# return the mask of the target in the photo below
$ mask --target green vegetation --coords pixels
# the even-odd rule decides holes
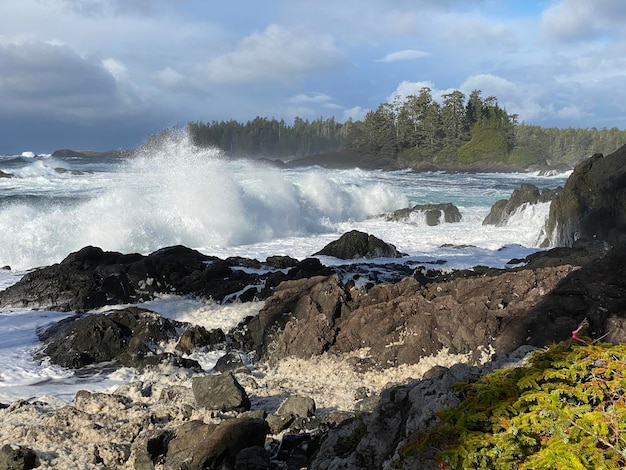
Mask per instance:
[[[485,376],[476,382],[459,384],[455,387],[464,397],[460,405],[440,411],[441,425],[426,434],[416,435],[402,451],[405,456],[435,448],[442,468],[461,469],[617,469],[626,467],[626,345],[595,344],[580,346],[569,340],[532,355],[527,366],[518,368],[499,370]]]
[[[292,125],[280,120],[258,117],[244,124],[235,121],[191,122],[186,125],[194,144],[202,147],[215,146],[234,155],[255,157],[259,156],[287,159],[328,153],[345,154],[357,154],[365,157],[390,159],[407,166],[422,162],[451,165],[481,162],[498,162],[526,167],[533,164],[564,163],[572,166],[595,153],[610,154],[626,143],[626,131],[616,129],[560,129],[518,124],[516,115],[509,114],[499,106],[496,97],[482,98],[480,90],[475,90],[467,97],[458,90],[442,96],[442,104],[433,99],[430,89],[424,86],[417,95],[412,95],[403,100],[397,96],[392,103],[381,103],[376,110],[368,112],[362,121],[336,122],[334,118],[309,120],[296,118]],[[174,130],[167,130],[149,138],[148,144],[154,143]]]

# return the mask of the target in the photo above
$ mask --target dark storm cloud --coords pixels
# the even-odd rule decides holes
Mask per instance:
[[[92,108],[111,104],[112,100],[116,100],[117,87],[115,78],[107,71],[100,61],[82,57],[66,46],[40,42],[0,44],[0,109],[6,112],[25,114],[49,113],[53,115],[83,117],[93,113]]]

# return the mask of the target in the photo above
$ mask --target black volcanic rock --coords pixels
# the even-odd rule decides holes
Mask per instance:
[[[570,246],[578,239],[593,239],[615,244],[626,242],[626,145],[607,156],[596,154],[576,167],[566,182],[562,194],[556,197],[551,204],[549,218],[546,224],[546,235],[545,246]]]
[[[168,360],[179,366],[199,368],[198,362],[183,359],[177,356],[160,352],[155,345],[166,342],[178,336],[177,329],[183,324],[162,317],[157,313],[135,307],[119,310],[115,310],[101,314],[78,316],[54,325],[49,331],[43,332],[39,337],[45,342],[37,357],[49,357],[51,362],[69,368],[80,368],[93,364],[112,361],[117,361],[123,365],[140,368]]]
[[[47,308],[63,311],[75,310],[82,311],[107,305],[131,303],[150,299],[157,293],[192,294],[219,301],[244,290],[247,286],[261,284],[261,276],[232,268],[238,266],[234,262],[206,256],[194,250],[181,246],[166,247],[147,256],[104,251],[96,247],[89,246],[71,254],[58,264],[38,269],[27,274],[17,283],[0,293],[0,307],[11,307]]]
[[[524,182],[521,186],[513,191],[510,198],[497,201],[492,207],[489,213],[483,221],[482,225],[491,225],[502,226],[506,224],[510,216],[523,206],[528,204],[533,205],[542,202],[546,202],[551,201],[554,197],[561,192],[560,188],[555,190],[545,189],[540,191],[537,186]]]
[[[321,255],[332,256],[336,258],[343,259],[374,258],[398,258],[404,256],[402,253],[398,252],[394,246],[383,241],[372,235],[354,230],[343,235],[336,241],[330,243],[320,250],[314,255]]]
[[[420,204],[416,205],[411,208],[400,209],[395,211],[387,217],[387,220],[398,221],[407,221],[412,213],[425,213],[427,225],[434,226],[443,222],[448,223],[453,223],[460,222],[462,217],[458,208],[454,205],[450,203],[444,204]]]

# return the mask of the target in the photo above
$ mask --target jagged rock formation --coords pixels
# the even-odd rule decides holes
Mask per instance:
[[[572,246],[577,239],[599,240],[612,244],[626,242],[626,145],[607,156],[596,154],[576,167],[564,186],[563,192],[552,201],[549,218],[546,224],[546,239],[543,246]]]
[[[529,204],[533,205],[539,203],[551,201],[561,190],[560,188],[555,190],[545,189],[541,191],[535,185],[527,183],[523,183],[520,187],[514,190],[510,198],[497,201],[492,207],[489,213],[483,221],[482,225],[490,225],[503,226],[507,223],[512,214]]]
[[[410,220],[411,214],[424,214],[426,223],[429,226],[435,226],[441,223],[453,223],[460,222],[462,217],[458,208],[454,205],[450,203],[444,204],[419,204],[410,208],[400,209],[395,211],[387,217],[387,220],[396,221],[406,221]]]
[[[357,230],[353,230],[343,235],[337,240],[328,244],[313,255],[321,255],[330,256],[341,259],[376,258],[399,258],[404,255],[398,252],[394,246],[385,242],[374,236]]]

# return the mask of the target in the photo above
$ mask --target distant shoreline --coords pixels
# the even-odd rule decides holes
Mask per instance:
[[[351,152],[337,151],[327,153],[308,156],[285,161],[264,156],[244,156],[225,153],[232,158],[250,160],[281,168],[299,168],[317,166],[329,169],[345,169],[360,168],[366,170],[382,170],[386,171],[409,170],[416,172],[475,173],[505,173],[546,172],[551,171],[564,172],[572,170],[573,166],[560,163],[552,165],[533,165],[527,168],[496,161],[484,160],[469,164],[441,164],[429,162],[412,162],[390,158],[360,155]],[[104,151],[57,149],[50,156],[58,158],[126,158],[139,149],[121,149]]]

